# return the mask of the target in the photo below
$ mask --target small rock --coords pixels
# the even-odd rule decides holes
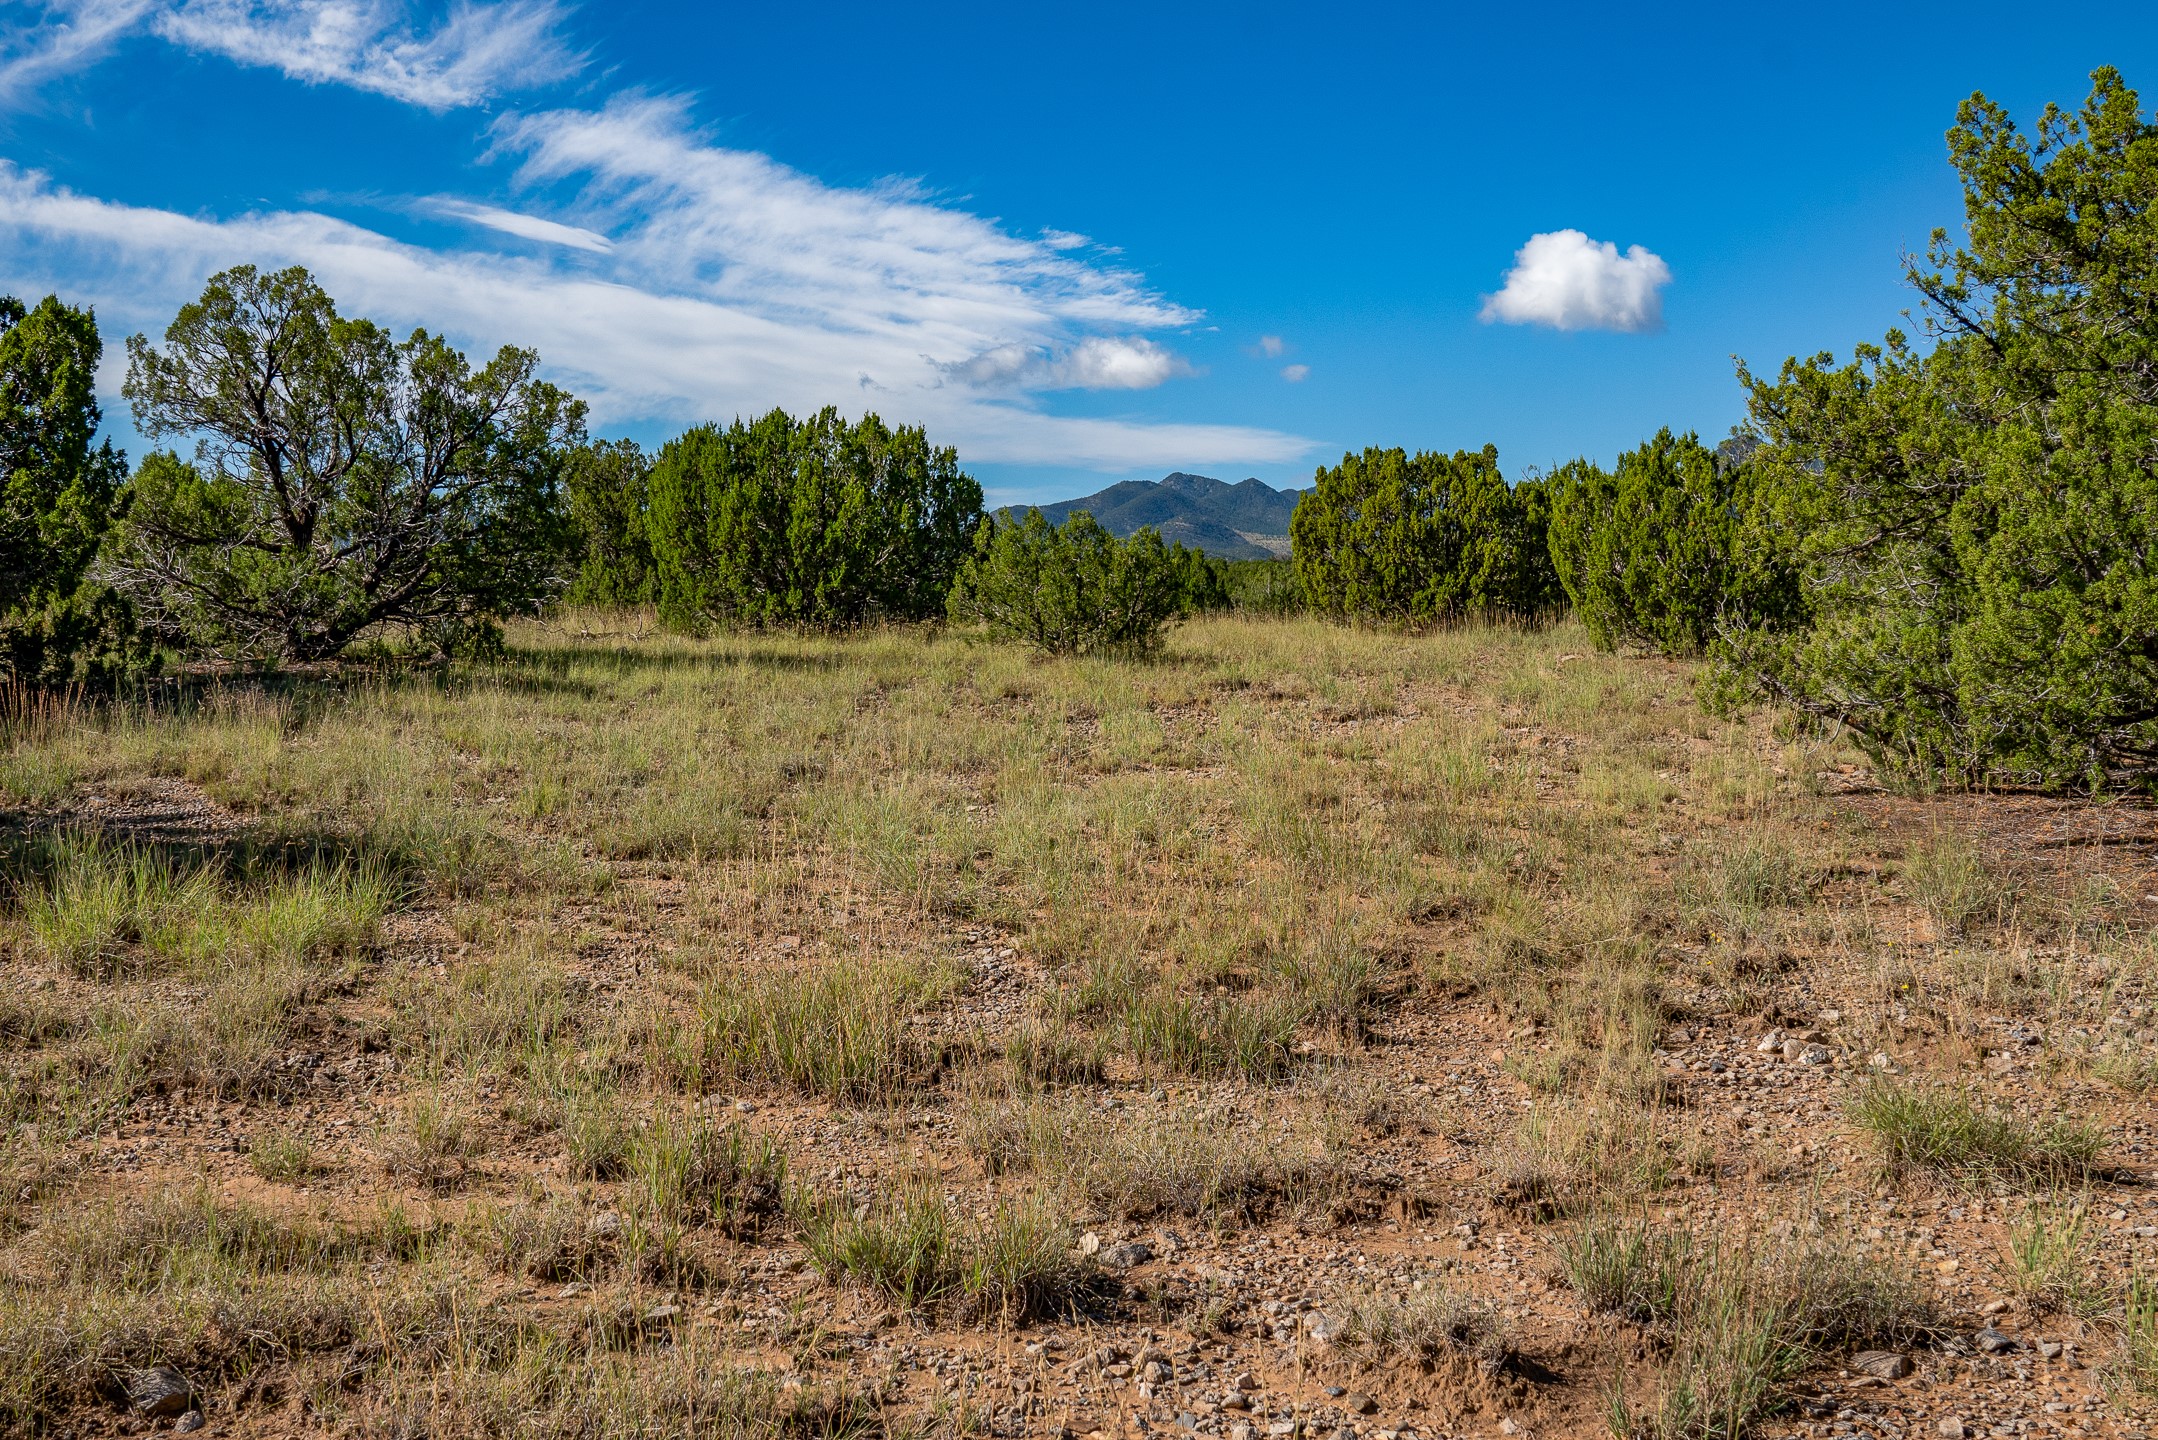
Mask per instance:
[[[1346,1393],[1344,1388],[1339,1386],[1326,1386],[1323,1392],[1329,1398],[1339,1399]]]
[[[1367,1416],[1377,1412],[1378,1403],[1370,1396],[1359,1393],[1349,1393],[1342,1398],[1343,1408],[1353,1414]]]
[[[1502,1418],[1499,1423],[1498,1430],[1503,1435],[1510,1436],[1519,1434],[1521,1427],[1510,1418]]]
[[[1180,1427],[1189,1430],[1196,1430],[1198,1426],[1198,1418],[1195,1414],[1188,1412],[1178,1412],[1175,1423]]]
[[[1823,1066],[1829,1064],[1832,1058],[1831,1052],[1824,1045],[1814,1044],[1805,1047],[1796,1057],[1797,1063],[1808,1066]]]
[[[189,1433],[202,1429],[207,1421],[201,1411],[191,1409],[179,1417],[174,1426],[175,1433]]]
[[[1330,1345],[1339,1337],[1343,1324],[1339,1319],[1314,1312],[1304,1317],[1303,1325],[1313,1341],[1322,1346]]]
[[[1998,1354],[2017,1349],[2017,1343],[2013,1338],[1989,1325],[1974,1337],[1974,1341],[1980,1349],[1989,1354]]]
[[[1886,1380],[1898,1380],[1910,1374],[1912,1367],[1908,1357],[1898,1353],[1870,1350],[1855,1354],[1850,1361],[1851,1369]]]
[[[622,1230],[623,1219],[617,1212],[603,1211],[594,1215],[587,1221],[586,1228],[589,1234],[600,1237],[610,1237],[618,1234]]]
[[[1232,1390],[1220,1401],[1221,1409],[1233,1411],[1248,1411],[1252,1404],[1247,1396],[1239,1391]]]
[[[1766,1054],[1773,1053],[1781,1050],[1785,1043],[1785,1032],[1780,1029],[1772,1029],[1756,1045],[1756,1052]]]
[[[737,1100],[734,1104],[735,1112],[746,1114],[754,1112],[756,1107],[753,1103],[747,1100]]]
[[[1796,1038],[1786,1039],[1780,1050],[1784,1059],[1791,1062],[1797,1062],[1806,1050],[1806,1045],[1802,1040]]]
[[[1158,1361],[1149,1361],[1141,1371],[1141,1377],[1144,1382],[1157,1385],[1167,1382],[1171,1377],[1171,1372],[1168,1366]]]
[[[1236,1376],[1231,1383],[1237,1391],[1247,1392],[1259,1390],[1261,1387],[1255,1375],[1247,1371]]]
[[[1099,1253],[1102,1248],[1102,1240],[1100,1234],[1090,1231],[1081,1235],[1077,1244],[1078,1251],[1083,1255],[1091,1256]]]
[[[1112,1246],[1102,1251],[1100,1257],[1105,1264],[1118,1269],[1128,1269],[1145,1263],[1153,1258],[1153,1249],[1143,1242],[1134,1241]]]
[[[2047,1359],[2058,1359],[2063,1352],[2063,1346],[2060,1342],[2047,1340],[2038,1342],[2037,1348],[2041,1356]]]
[[[682,1314],[682,1308],[678,1305],[664,1303],[652,1307],[645,1312],[643,1318],[647,1324],[663,1327],[672,1325]]]
[[[1230,1427],[1229,1434],[1229,1440],[1252,1440],[1253,1434],[1253,1428],[1247,1423],[1240,1423]]]
[[[1939,1420],[1935,1430],[1942,1440],[1965,1440],[1967,1430],[1961,1418],[1950,1417]]]
[[[130,1405],[139,1413],[155,1418],[177,1416],[194,1409],[192,1384],[176,1369],[169,1364],[133,1371],[124,1382]]]
[[[2012,1307],[2011,1302],[2004,1298],[1996,1298],[1986,1302],[1980,1309],[1981,1314],[1989,1316],[1998,1315],[2009,1311]]]

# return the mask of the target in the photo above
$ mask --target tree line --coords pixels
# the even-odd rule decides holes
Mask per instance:
[[[1142,533],[1119,540],[1082,512],[1053,527],[1036,512],[989,517],[979,485],[918,427],[781,413],[689,430],[656,452],[587,436],[583,405],[539,376],[532,352],[507,347],[479,366],[425,330],[401,339],[338,310],[305,272],[225,271],[153,342],[131,338],[125,396],[145,437],[194,442],[191,456],[160,449],[134,469],[97,435],[95,319],[59,301],[0,301],[0,669],[32,684],[113,676],[174,653],[317,661],[391,635],[441,656],[493,647],[503,618],[566,602],[652,606],[670,626],[839,626],[950,617],[1053,653],[1150,651],[1175,616],[1231,607],[1408,626],[1576,614],[1598,645],[1703,659],[1704,694],[1725,708],[1771,701],[1854,732],[1886,767],[1941,781],[2093,788],[2158,778],[2158,263],[2158,133],[2116,71],[2102,69],[2079,111],[2049,107],[2031,135],[1982,95],[1965,102],[1947,138],[1966,201],[1963,244],[1939,231],[1907,276],[1922,301],[1917,333],[1785,363],[1772,379],[1740,368],[1748,420],[1719,446],[1664,429],[1607,468],[1585,460],[1508,481],[1493,448],[1444,454],[1373,448],[1321,469],[1294,515],[1288,560],[1224,563]]]

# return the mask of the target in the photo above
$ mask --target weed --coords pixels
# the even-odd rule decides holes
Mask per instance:
[[[256,1174],[266,1180],[285,1183],[298,1183],[319,1175],[327,1168],[306,1138],[295,1133],[265,1133],[257,1136],[250,1142],[249,1161]]]
[[[1404,1293],[1365,1291],[1352,1294],[1343,1303],[1341,1341],[1373,1362],[1404,1358],[1429,1366],[1449,1351],[1472,1355],[1487,1363],[1495,1363],[1504,1351],[1501,1327],[1495,1310],[1434,1281]]]
[[[1912,846],[1903,867],[1902,882],[1907,895],[1926,912],[1943,936],[1961,936],[1983,919],[2001,919],[2009,898],[2006,885],[1967,839],[1940,833]]]
[[[2033,1308],[2042,1312],[2058,1310],[2088,1311],[2094,1304],[2095,1294],[2089,1268],[2091,1242],[2087,1226],[2087,1202],[2042,1201],[2031,1204],[2010,1228],[2004,1244],[2007,1276],[2011,1285]]]

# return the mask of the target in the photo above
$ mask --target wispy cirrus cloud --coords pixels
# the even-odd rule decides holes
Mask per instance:
[[[1633,334],[1662,329],[1662,289],[1672,277],[1665,260],[1636,243],[1622,255],[1614,243],[1595,241],[1579,229],[1562,230],[1534,235],[1518,250],[1500,291],[1486,298],[1481,315],[1483,321],[1539,325],[1562,330],[1605,330]]]
[[[212,271],[237,263],[308,266],[347,310],[397,326],[426,325],[477,351],[512,342],[537,348],[550,373],[592,403],[599,424],[689,423],[782,407],[801,412],[832,403],[926,425],[972,460],[1121,469],[1157,464],[1165,454],[1200,463],[1277,463],[1302,457],[1310,442],[1263,428],[1049,414],[1028,388],[949,384],[953,366],[1008,345],[1100,357],[1104,345],[1132,339],[1083,334],[1093,321],[1160,327],[1194,318],[1122,271],[1094,269],[1042,244],[1005,235],[985,219],[898,194],[831,189],[758,155],[714,160],[757,221],[742,235],[702,213],[717,183],[687,184],[665,204],[607,164],[604,144],[570,168],[575,134],[614,123],[599,113],[534,118],[556,145],[534,172],[579,183],[571,212],[558,221],[467,201],[463,216],[487,228],[551,240],[590,236],[590,243],[515,250],[423,247],[317,211],[276,210],[215,219],[85,196],[0,161],[0,289],[58,291],[95,304],[106,330],[159,329]]]
[[[1051,413],[1045,395],[1060,390],[1141,391],[1196,372],[1158,336],[1197,324],[1202,314],[1167,298],[1087,236],[1051,228],[1025,236],[902,179],[858,187],[832,186],[757,152],[723,146],[693,122],[687,100],[629,91],[600,106],[508,113],[492,124],[487,153],[508,194],[423,196],[387,207],[472,227],[455,242],[422,244],[316,210],[272,208],[223,217],[138,206],[80,193],[0,159],[0,290],[52,290],[95,303],[106,330],[159,330],[213,271],[238,263],[308,266],[348,312],[442,332],[474,351],[512,343],[538,348],[550,372],[590,401],[600,424],[659,425],[837,404],[925,425],[974,460],[1127,469],[1161,462],[1260,464],[1296,460],[1314,447],[1301,437],[1265,428]],[[572,63],[553,36],[554,0],[459,4],[433,29],[411,27],[403,9],[370,1],[196,0],[106,15],[71,41],[55,30],[20,55],[82,56],[132,27],[311,82],[350,85],[435,110],[479,100]],[[96,0],[80,0],[67,12],[85,27]]]
[[[221,56],[240,64],[273,69],[304,83],[344,85],[438,112],[487,102],[511,92],[564,79],[581,69],[584,59],[560,38],[568,10],[557,0],[459,0],[429,24],[398,0],[98,0],[50,0],[39,19],[0,54],[0,103],[17,103],[51,78],[88,66],[130,34],[148,33],[195,53]]]

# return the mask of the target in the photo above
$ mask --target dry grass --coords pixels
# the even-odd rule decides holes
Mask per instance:
[[[1778,723],[1703,716],[1682,667],[1592,654],[1572,626],[1401,634],[1229,617],[1186,624],[1154,661],[1039,660],[941,631],[662,637],[635,615],[514,626],[506,659],[441,675],[296,676],[178,688],[155,707],[26,706],[0,725],[0,1430],[89,1431],[108,1419],[117,1368],[177,1363],[217,1414],[270,1433],[788,1436],[1115,1428],[1129,1419],[1041,1368],[1026,1391],[915,1366],[1009,1323],[1082,1318],[1178,1405],[1184,1329],[1264,1373],[1288,1273],[1345,1316],[1349,1354],[1379,1369],[1611,1336],[1611,1315],[1654,1332],[1652,1388],[1619,1405],[1626,1427],[1674,1436],[1740,1433],[1822,1357],[1920,1325],[1924,1305],[1841,1243],[1731,1239],[1768,1213],[1800,1227],[1954,1179],[1953,1195],[2062,1181],[2102,1188],[2103,1096],[2149,1090],[2158,963],[2127,883],[2086,875],[2045,890],[2003,837],[1966,844],[1953,804],[1838,796],[1862,781],[1834,741]],[[2120,1265],[2045,1201],[1986,1243],[2029,1303],[2107,1315],[2152,1371]],[[1147,1238],[1157,1257],[1131,1274],[1081,1260],[1074,1228]],[[1821,1029],[1835,1064],[1812,1071],[1751,1049],[1766,1028]],[[2002,1083],[1978,1066],[2008,1022],[2045,1040]],[[146,1204],[139,1165],[210,1179],[183,1207]],[[1519,1289],[1517,1260],[1553,1249],[1577,1297]],[[2011,1108],[2088,1072],[2072,1125]],[[1353,1276],[1331,1258],[1398,1253],[1422,1275]],[[1506,1236],[1505,1263],[1453,1236],[1466,1218]],[[1570,1379],[1546,1412],[1572,1424],[1596,1408]],[[1831,1163],[1854,1123],[1882,1164]],[[1906,1078],[1859,1083],[1876,1049]]]

